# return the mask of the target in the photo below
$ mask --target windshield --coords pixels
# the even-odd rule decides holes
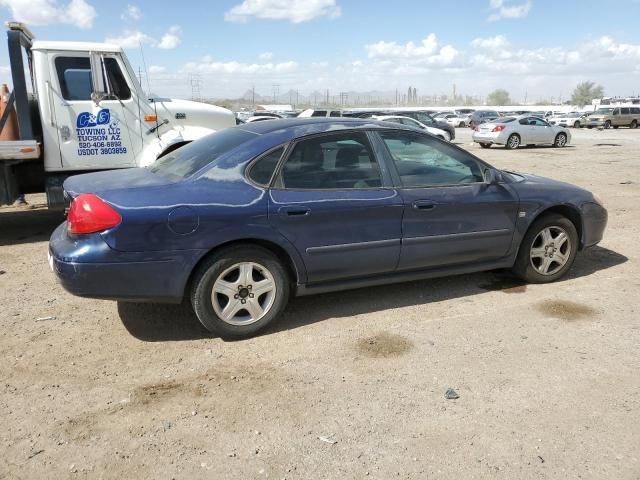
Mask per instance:
[[[161,158],[147,168],[152,172],[172,177],[186,178],[192,175],[221,156],[254,137],[255,134],[236,128],[230,128],[214,133],[181,147]]]
[[[605,115],[610,114],[613,112],[613,108],[598,108],[595,113],[597,114],[601,114]]]

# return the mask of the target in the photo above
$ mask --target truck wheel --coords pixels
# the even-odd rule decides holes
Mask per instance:
[[[287,272],[277,257],[268,250],[258,246],[247,245],[228,248],[211,257],[200,266],[194,274],[191,291],[191,302],[197,317],[206,329],[225,338],[233,337],[238,338],[251,336],[279,317],[287,304],[290,292],[290,282]]]
[[[579,121],[575,121],[573,126],[575,127],[573,128],[580,128],[580,123]]]
[[[607,120],[604,124],[604,128],[607,129],[611,128],[611,121]]]
[[[629,128],[633,129],[637,128],[637,120],[634,119],[634,121],[633,119],[630,125]]]
[[[508,138],[507,143],[506,141],[505,148],[508,149],[517,149],[520,145],[520,139],[519,135],[515,134],[511,134]]]
[[[558,280],[568,272],[574,261],[579,247],[578,236],[575,226],[567,217],[554,213],[543,215],[534,221],[523,238],[513,269],[514,273],[524,280],[530,283],[548,283]]]
[[[553,145],[554,147],[559,148],[566,146],[567,140],[567,135],[563,133],[559,133],[555,138]]]

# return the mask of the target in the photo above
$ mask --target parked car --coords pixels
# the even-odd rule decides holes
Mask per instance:
[[[342,117],[342,111],[333,109],[306,109],[296,116],[300,118],[321,117]]]
[[[549,119],[549,123],[552,125],[557,125],[567,127],[581,128],[586,121],[586,119],[589,115],[589,113],[575,112],[571,112],[566,114],[556,116]]]
[[[72,201],[66,220],[53,232],[49,245],[50,265],[65,289],[78,296],[124,300],[178,302],[187,297],[202,325],[225,338],[253,335],[281,315],[291,295],[303,295],[507,267],[529,283],[548,283],[562,278],[569,270],[579,250],[601,241],[608,214],[598,197],[578,187],[535,176],[500,171],[459,147],[402,125],[355,119],[287,119],[243,125],[218,132],[172,152],[150,167],[75,176],[65,181],[64,190]]]
[[[468,127],[470,119],[470,115],[458,114],[448,114],[444,116],[444,120],[450,125],[454,127]]]
[[[456,135],[455,128],[447,123],[446,121],[433,118],[432,114],[427,111],[405,110],[398,109],[387,111],[386,115],[400,115],[412,118],[427,126],[447,131],[449,133],[451,141],[454,141]]]
[[[479,143],[481,147],[488,148],[493,144],[503,145],[508,149],[515,149],[522,145],[552,145],[556,147],[563,147],[569,144],[571,140],[571,135],[568,129],[555,125],[551,125],[540,117],[526,116],[502,118],[495,122],[484,123],[476,127],[472,135],[473,141]]]
[[[412,118],[403,116],[395,116],[384,115],[378,116],[371,117],[376,120],[400,124],[420,129],[425,131],[441,139],[446,141],[450,141],[450,136],[448,132],[437,128],[427,126],[416,120]]]
[[[479,125],[488,121],[491,121],[501,117],[498,112],[494,110],[477,110],[471,114],[469,122],[469,127],[474,128]]]
[[[256,116],[252,116],[246,119],[245,123],[250,123],[263,121],[270,120],[275,120],[280,118],[278,117],[270,116],[258,115]]]
[[[634,130],[640,123],[640,107],[600,107],[592,114],[587,119],[586,124],[587,128],[600,127],[607,129],[612,127],[617,128],[621,126],[626,126]]]

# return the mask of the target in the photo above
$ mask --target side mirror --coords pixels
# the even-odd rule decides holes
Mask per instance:
[[[96,104],[94,105],[99,106],[101,101],[107,96],[104,92],[95,92],[95,91],[91,93],[91,100]]]
[[[501,177],[499,173],[496,169],[491,168],[487,168],[484,172],[484,180],[487,185],[496,184],[501,180]]]

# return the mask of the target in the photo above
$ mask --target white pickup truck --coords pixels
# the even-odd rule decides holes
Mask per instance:
[[[146,166],[170,151],[210,133],[236,124],[234,114],[226,109],[202,103],[164,98],[147,99],[122,49],[114,45],[94,43],[34,41],[31,32],[22,24],[9,21],[7,32],[13,90],[9,97],[5,112],[0,119],[0,132],[9,119],[14,108],[17,121],[17,139],[0,141],[0,205],[11,203],[22,194],[46,191],[49,208],[64,209],[62,183],[70,175],[100,170]]]

